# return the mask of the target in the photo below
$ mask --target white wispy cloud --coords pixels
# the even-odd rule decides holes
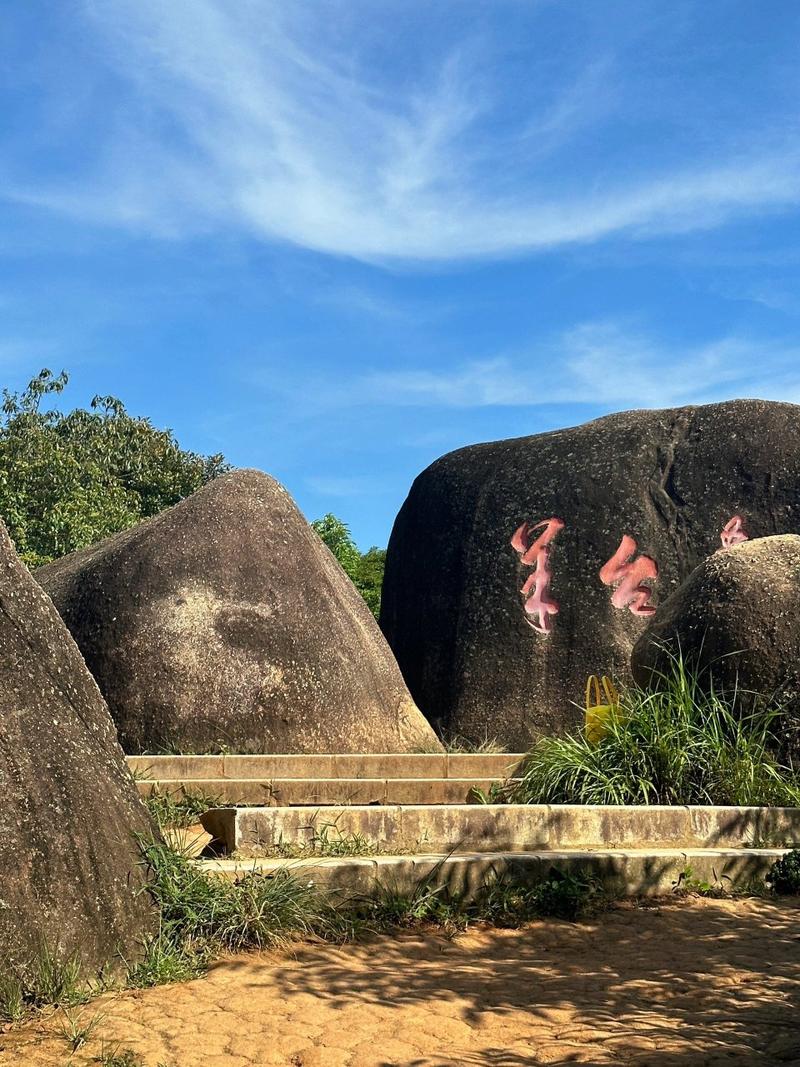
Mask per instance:
[[[127,86],[116,124],[78,179],[53,185],[5,181],[5,196],[96,222],[174,237],[219,226],[235,227],[257,237],[365,260],[435,260],[510,255],[623,234],[644,235],[710,227],[747,213],[782,209],[800,200],[800,148],[790,132],[783,141],[738,129],[729,146],[716,142],[683,157],[692,161],[601,172],[589,183],[558,163],[558,152],[626,104],[612,57],[590,55],[569,64],[547,97],[513,115],[513,88],[495,86],[480,62],[480,46],[457,37],[438,51],[419,50],[423,58],[404,78],[384,76],[378,53],[364,56],[370,36],[349,33],[339,5],[278,4],[269,0],[85,0],[85,11],[115,74]],[[394,20],[377,16],[371,32],[390,42]],[[503,374],[473,368],[486,390]]]
[[[352,476],[334,476],[316,475],[305,478],[304,485],[313,492],[323,496],[342,498],[348,498],[375,494],[386,491],[386,483],[374,477],[356,475]]]
[[[608,410],[635,407],[661,407],[710,402],[741,396],[799,402],[800,398],[800,344],[725,335],[699,344],[682,345],[657,339],[633,323],[607,320],[585,323],[532,346],[529,350],[464,362],[447,368],[427,369],[380,370],[336,380],[316,376],[313,384],[306,382],[302,391],[304,412],[365,406],[376,407],[488,408],[586,404]],[[284,381],[282,389],[270,371],[270,387],[280,389],[283,401],[290,405],[299,385],[292,377]]]

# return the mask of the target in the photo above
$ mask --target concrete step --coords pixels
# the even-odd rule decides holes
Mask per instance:
[[[494,781],[486,778],[332,779],[249,779],[215,778],[214,779],[138,780],[137,785],[140,795],[147,796],[157,793],[178,798],[184,795],[201,794],[213,799],[213,805],[288,806],[413,804],[418,805],[449,805],[475,802],[474,790],[478,789],[487,794]]]
[[[563,873],[594,880],[603,891],[615,897],[664,895],[686,884],[687,871],[691,880],[727,890],[746,889],[762,879],[776,859],[785,854],[784,849],[641,849],[573,850],[410,855],[292,860],[199,860],[202,871],[236,880],[252,872],[271,877],[284,869],[297,877],[343,896],[374,896],[383,890],[410,894],[419,885],[446,887],[451,893],[470,899],[502,875],[533,885],[547,879],[555,869]]]
[[[512,775],[524,758],[521,753],[411,754],[336,754],[302,755],[295,754],[127,756],[128,765],[138,777],[154,780],[182,780],[239,779],[243,780],[302,779],[317,781],[336,779],[468,779],[501,779]]]
[[[309,845],[323,837],[357,837],[366,843],[364,850],[387,853],[452,852],[528,852],[592,848],[721,848],[786,847],[800,842],[800,808],[537,805],[483,805],[479,804],[387,805],[321,805],[317,807],[220,807],[211,809],[200,818],[204,827],[230,855],[263,855],[280,844]]]

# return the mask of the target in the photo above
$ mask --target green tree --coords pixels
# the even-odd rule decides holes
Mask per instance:
[[[379,618],[380,612],[382,587],[384,575],[386,556],[386,550],[373,545],[368,551],[361,556],[359,567],[359,576],[356,584],[375,617]]]
[[[352,539],[349,528],[345,523],[329,512],[323,518],[316,520],[311,524],[353,582],[376,618],[379,616],[386,551],[374,546],[362,555]]]
[[[221,454],[207,457],[180,448],[171,431],[155,429],[148,419],[129,415],[121,401],[111,396],[95,396],[88,410],[80,408],[64,413],[55,406],[43,408],[43,400],[62,393],[69,380],[65,372],[56,375],[44,368],[20,394],[4,390],[0,428],[0,512],[23,560],[35,567],[107,536],[173,505],[228,468]]]
[[[361,555],[353,540],[348,525],[329,512],[320,519],[313,521],[311,525],[354,583],[358,574]]]

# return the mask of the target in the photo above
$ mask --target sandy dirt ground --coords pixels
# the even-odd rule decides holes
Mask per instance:
[[[182,985],[106,995],[75,1011],[81,1025],[100,1017],[88,1044],[72,1056],[60,1028],[65,1021],[61,1012],[0,1033],[0,1063],[38,1067],[91,1065],[102,1052],[133,1050],[148,1067],[248,1067],[255,1064],[288,1067],[426,1067],[432,1065],[629,1064],[669,1067],[735,1063],[800,1064],[800,902],[692,900],[642,908],[620,907],[579,925],[546,920],[515,931],[479,927],[450,940],[436,932],[415,933],[342,947],[303,944],[288,953],[241,956],[219,962],[206,978]]]

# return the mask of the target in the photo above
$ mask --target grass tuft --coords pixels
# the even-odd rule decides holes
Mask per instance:
[[[0,1020],[8,1022],[15,1022],[23,1017],[26,1009],[25,998],[25,987],[20,977],[14,974],[6,974],[0,977]]]
[[[34,968],[31,974],[31,980],[26,991],[26,998],[38,1005],[47,1004],[72,1005],[84,1002],[89,998],[81,978],[81,964],[77,954],[63,955],[43,943]]]
[[[104,1043],[99,1054],[92,1061],[104,1067],[146,1067],[145,1062],[142,1057],[131,1048],[122,1049],[119,1043],[109,1049]],[[157,1067],[168,1067],[164,1063],[160,1062]]]
[[[77,954],[65,954],[42,941],[37,956],[28,965],[5,971],[0,976],[0,1019],[9,1022],[19,1021],[29,1010],[57,1004],[66,1008],[85,1003],[92,994],[92,990],[83,977],[81,963]]]
[[[60,1033],[68,1045],[72,1054],[85,1046],[105,1016],[96,1014],[84,1022],[83,1014],[77,1014],[70,1010],[65,1008],[64,1015],[60,1028]]]

